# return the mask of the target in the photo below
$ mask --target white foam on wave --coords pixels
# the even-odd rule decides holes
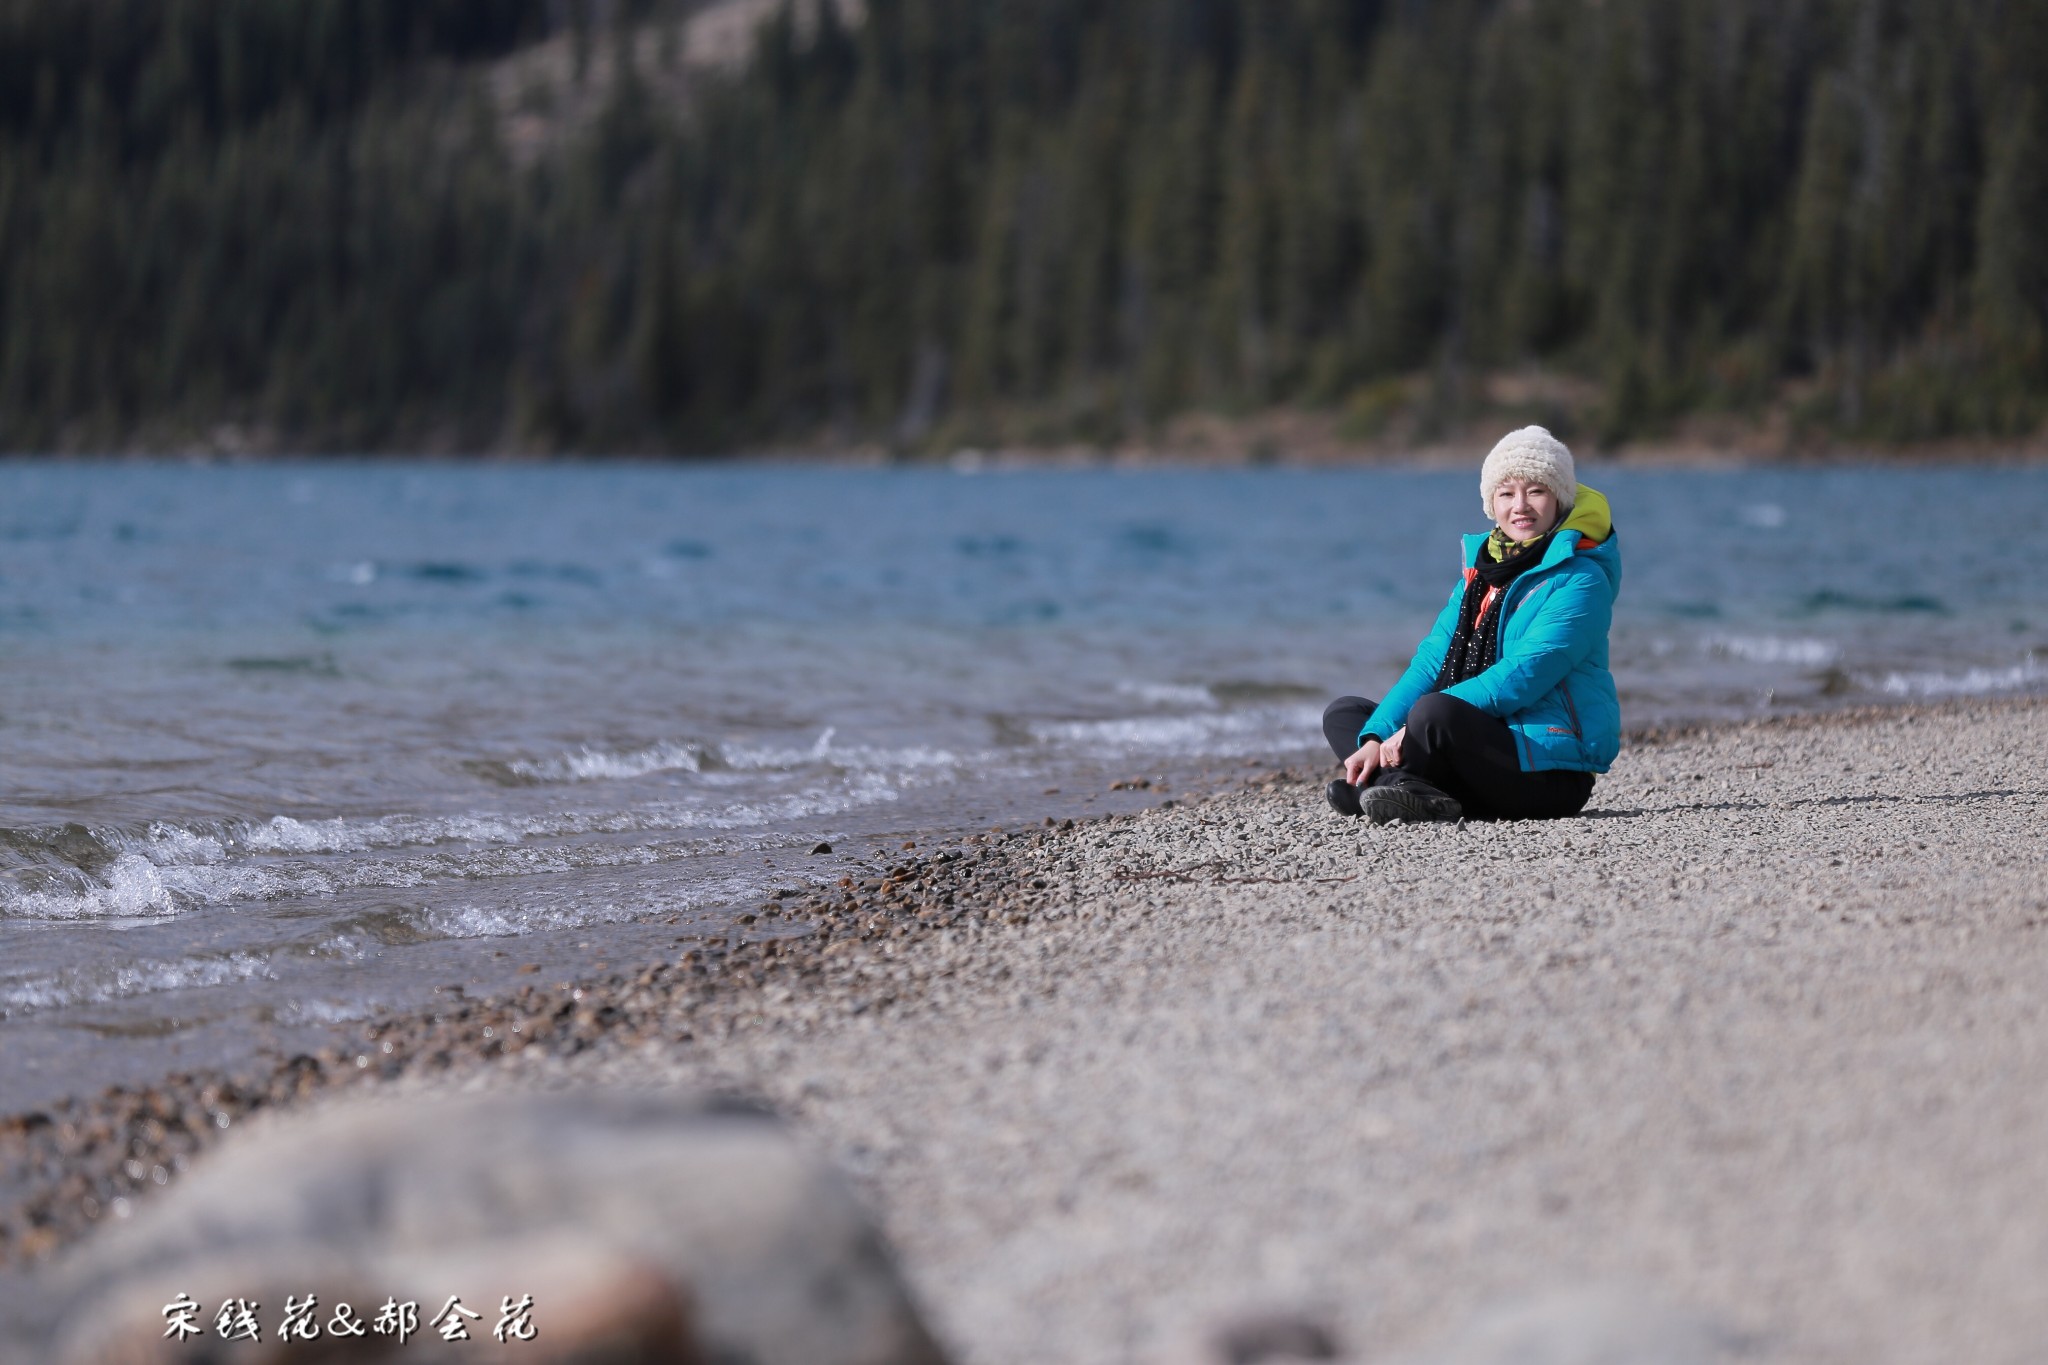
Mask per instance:
[[[826,727],[813,744],[801,749],[740,744],[723,745],[719,755],[728,767],[745,771],[781,771],[820,766],[855,772],[898,772],[957,768],[964,760],[950,750],[925,746],[891,748],[863,745],[835,745],[836,727]]]
[[[1148,704],[1190,707],[1213,707],[1217,705],[1215,697],[1207,686],[1126,680],[1118,683],[1116,689],[1118,693],[1136,698]]]
[[[682,884],[666,889],[656,902],[641,898],[627,902],[578,896],[555,900],[535,900],[515,906],[451,905],[429,909],[421,918],[421,926],[440,937],[451,939],[499,938],[633,921],[656,914],[672,914],[743,902],[759,895],[766,884],[760,877],[731,876]]]
[[[1708,636],[1701,644],[1708,653],[1759,664],[1784,664],[1805,667],[1822,667],[1833,663],[1840,655],[1839,647],[1827,641],[1804,637],[1762,636]]]
[[[345,1002],[317,999],[303,999],[288,1002],[277,1011],[281,1021],[288,1023],[330,1025],[351,1023],[369,1019],[377,1013],[380,1007],[377,1002],[364,1000]]]
[[[236,841],[249,851],[260,853],[324,853],[365,851],[372,848],[429,845],[451,842],[512,842],[529,833],[547,832],[493,816],[420,817],[393,815],[371,820],[354,820],[342,817],[304,821],[281,815],[261,824],[246,825],[236,832]]]
[[[875,804],[898,801],[907,784],[876,773],[856,774],[850,787],[840,791],[811,790],[732,804],[704,811],[692,822],[697,828],[736,829],[817,818]]]
[[[1033,723],[1027,729],[1041,743],[1075,747],[1097,755],[1173,752],[1185,755],[1236,756],[1311,745],[1320,735],[1320,713],[1312,707],[1261,707],[1214,714],[1124,718],[1107,720]]]
[[[65,866],[24,885],[0,879],[0,915],[49,921],[152,922],[199,907],[328,896],[347,890],[409,888],[487,879],[544,876],[599,867],[637,865],[695,856],[687,847],[593,840],[566,846],[542,841],[687,831],[771,831],[901,799],[910,789],[946,781],[965,761],[952,751],[929,747],[837,746],[830,728],[803,750],[741,749],[734,755],[745,770],[707,773],[709,788],[681,791],[672,799],[587,811],[547,811],[517,816],[488,813],[312,818],[277,815],[266,820],[189,828],[159,821],[140,835],[96,830],[93,837],[110,857],[84,866]],[[590,775],[652,770],[658,763],[696,762],[696,751],[657,747],[621,756],[588,751],[563,761]],[[802,782],[805,767],[827,770]]]
[[[86,1004],[101,1004],[134,996],[180,990],[210,988],[258,978],[275,979],[275,973],[265,958],[251,953],[236,953],[221,957],[203,957],[169,961],[135,960],[108,967],[73,968],[51,975],[0,984],[0,1013],[9,1017],[41,1010]]]
[[[177,904],[161,870],[147,858],[133,851],[119,855],[104,871],[102,879],[81,885],[75,882],[9,894],[0,905],[9,913],[24,918],[51,920],[105,920],[167,917],[177,913]]]
[[[2048,664],[2032,656],[2020,663],[2004,668],[1973,667],[1960,672],[1922,671],[1891,671],[1881,676],[1858,679],[1889,695],[1903,697],[1923,697],[1986,695],[2016,691],[2048,683]]]
[[[89,920],[154,919],[175,913],[187,869],[217,866],[229,856],[219,838],[159,821],[138,837],[100,831],[95,838],[115,856],[95,876],[68,868],[65,877],[31,891],[0,886],[0,910],[26,918],[57,920]]]
[[[815,837],[769,833],[772,829],[901,799],[902,792],[935,775],[856,772],[840,785],[724,801],[696,800],[658,803],[619,811],[575,812],[518,823],[487,816],[432,819],[390,817],[374,822],[331,820],[303,822],[280,816],[228,842],[159,825],[94,876],[73,868],[47,886],[22,892],[0,881],[0,914],[44,921],[155,921],[197,907],[331,895],[351,889],[395,889],[569,873],[599,868],[636,866],[806,842]],[[588,835],[678,832],[762,830],[755,838],[726,836],[666,845],[642,842],[526,843],[526,837],[569,838]],[[409,856],[339,857],[384,848],[458,841],[468,848],[431,848]]]
[[[239,840],[249,851],[305,853],[356,851],[371,847],[369,827],[360,822],[340,818],[306,821],[280,815],[265,823],[247,827],[241,831]]]
[[[185,905],[269,897],[295,890],[324,890],[326,885],[236,863],[223,836],[155,821],[139,836],[104,830],[94,832],[98,842],[115,856],[92,871],[68,867],[46,884],[27,890],[0,885],[0,913],[28,919],[112,923],[155,920],[174,915]]]
[[[951,769],[967,761],[951,750],[928,746],[893,748],[859,745],[835,747],[825,759],[829,766],[857,773],[881,773],[894,774]]]
[[[0,912],[26,919],[109,922],[164,919],[191,907],[277,899],[288,896],[322,896],[350,886],[405,887],[422,885],[433,879],[422,869],[386,860],[331,870],[292,866],[253,866],[248,864],[159,866],[134,853],[124,854],[106,869],[103,881],[90,879],[81,873],[61,885],[12,894],[0,891]]]
[[[660,743],[639,750],[617,753],[586,747],[575,752],[539,762],[519,761],[507,764],[509,770],[523,777],[542,782],[574,782],[627,779],[665,771],[701,771],[703,752],[700,746],[677,743]]]
[[[160,866],[173,865],[211,865],[220,863],[228,857],[228,851],[218,837],[164,822],[150,824],[145,840],[137,848],[152,862]]]

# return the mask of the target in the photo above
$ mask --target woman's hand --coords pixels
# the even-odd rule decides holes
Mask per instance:
[[[1382,764],[1381,745],[1377,739],[1368,739],[1355,753],[1345,760],[1344,769],[1346,781],[1357,787],[1363,787]]]
[[[1389,768],[1399,766],[1402,747],[1405,737],[1405,725],[1400,728],[1380,746],[1378,758],[1381,765]]]

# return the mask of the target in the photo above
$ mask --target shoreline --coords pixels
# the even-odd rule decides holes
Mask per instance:
[[[1791,389],[1761,409],[1736,413],[1701,407],[1624,435],[1605,430],[1604,401],[1580,379],[1541,369],[1488,371],[1456,418],[1432,411],[1429,376],[1402,376],[1338,406],[1277,405],[1242,412],[1187,408],[1131,432],[1068,437],[1013,410],[955,416],[914,440],[832,427],[767,436],[747,447],[691,450],[650,443],[598,451],[518,443],[501,434],[466,445],[449,429],[417,433],[410,447],[323,453],[319,435],[235,422],[130,432],[126,443],[101,450],[0,450],[3,458],[170,460],[246,465],[299,458],[530,465],[593,463],[935,467],[967,464],[990,469],[1213,467],[1403,467],[1467,469],[1506,431],[1534,422],[1552,429],[1590,465],[1634,469],[1754,469],[1758,467],[2036,467],[2048,462],[2048,426],[2005,436],[1962,434],[1905,440],[1864,439],[1795,418]]]
[[[2033,1011],[2025,990],[1982,990],[1987,975],[2035,973],[2027,931],[2048,920],[2043,757],[2048,698],[2012,698],[1789,715],[1636,733],[1582,817],[1539,825],[1370,829],[1321,808],[1322,765],[1276,770],[1139,813],[978,836],[908,852],[883,875],[777,893],[731,943],[712,939],[669,962],[371,1022],[335,1046],[235,1075],[185,1074],[0,1120],[0,1253],[9,1272],[46,1257],[142,1197],[241,1121],[371,1082],[437,1088],[604,1080],[742,1092],[771,1103],[850,1171],[882,1214],[939,1326],[968,1360],[1109,1359],[1107,1341],[1156,1337],[1216,1289],[1220,1249],[1186,1246],[1177,1160],[1205,1178],[1220,1242],[1284,1248],[1242,1270],[1253,1304],[1312,1305],[1353,1342],[1413,1343],[1512,1278],[1478,1242],[1474,1188],[1508,1202],[1509,1246],[1563,1246],[1561,1263],[1597,1280],[1641,1261],[1659,1289],[1823,1361],[1894,1332],[1904,1361],[1963,1310],[1886,1305],[1910,1270],[1983,1309],[2011,1276],[1960,1254],[1984,1279],[1975,1289],[1880,1237],[1864,1246],[1870,1285],[1787,1269],[1781,1243],[1833,1265],[1810,1233],[1788,1237],[1726,1178],[1742,1172],[1787,1196],[1811,1183],[1818,1229],[1862,1236],[1814,1142],[1849,1121],[1849,1193],[1887,1208],[1883,1156],[1898,1151],[1922,1185],[1944,1186],[1923,1142],[1888,1104],[1894,1083],[1947,1126],[1964,1114],[1937,1060],[1988,1036],[1929,1019],[1929,1008]],[[2044,1200],[1999,1172],[2035,1173],[1999,1140],[2030,1114],[2026,1078],[2048,1072],[2015,1026],[2008,1049],[1957,1074],[1965,1099],[2019,1104],[1991,1150],[1953,1154],[1962,1219],[1933,1240],[1949,1250],[2003,1230]],[[1307,1183],[1348,1209],[1350,1162],[1368,1189],[1404,1201],[1401,1217],[1375,1228],[1457,1289],[1417,1285],[1420,1273],[1272,1193]],[[1840,1112],[1782,1135],[1751,1109],[1817,1087]],[[1988,1362],[2012,1333],[2048,1326],[2030,1307],[1975,1325]],[[1652,1109],[1611,1133],[1558,1096]],[[1614,1255],[1566,1235],[1574,1207],[1620,1241]],[[1697,1205],[1683,1156],[1717,1177],[1728,1207]],[[1323,1047],[1380,1060],[1332,1088]],[[1841,1051],[1836,1082],[1778,1037]],[[1261,1131],[1307,1153],[1308,1176],[1260,1149]],[[1486,870],[1511,851],[1531,864],[1528,877],[1495,885]],[[1637,1153],[1628,1133],[1676,1135],[1678,1149]],[[1327,994],[1255,966],[1331,976]],[[1839,1009],[1859,1024],[1838,1042],[1818,1020]],[[1213,1184],[1239,1160],[1255,1197]],[[1230,1159],[1203,1150],[1205,1122],[1223,1129]],[[1107,1278],[1093,1291],[1073,1279],[1063,1255]],[[1866,1055],[1909,1023],[1900,1058]],[[2011,1097],[1976,1093],[1990,1074],[2010,1074]],[[1347,1275],[1366,1284],[1370,1303],[1343,1300]],[[1153,1047],[1160,1071],[1119,1072]],[[1932,903],[1969,930],[1938,933]],[[1317,1103],[1348,1085],[1370,1102]],[[1675,1213],[1644,1232],[1643,1203]]]

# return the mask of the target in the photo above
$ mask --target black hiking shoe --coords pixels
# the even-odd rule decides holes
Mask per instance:
[[[1341,815],[1355,818],[1361,816],[1362,810],[1358,788],[1343,778],[1339,778],[1330,782],[1325,789],[1325,796],[1331,808]]]
[[[1456,821],[1464,817],[1463,807],[1456,799],[1424,782],[1411,780],[1372,786],[1362,796],[1363,817],[1375,824],[1387,824],[1397,819],[1409,823]]]

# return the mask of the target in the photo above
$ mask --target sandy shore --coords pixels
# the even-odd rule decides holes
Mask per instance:
[[[1193,1330],[1242,1311],[1298,1312],[1329,1325],[1358,1361],[1399,1360],[1487,1306],[1526,1293],[1614,1284],[1698,1311],[1751,1340],[1756,1358],[1806,1362],[2033,1362],[2048,1336],[2048,773],[2048,704],[2021,702],[1763,723],[1633,743],[1581,818],[1544,824],[1370,828],[1327,812],[1307,771],[1166,810],[906,855],[894,876],[796,891],[748,931],[776,935],[594,983],[559,983],[428,1019],[386,1021],[332,1053],[252,1078],[191,1077],[5,1125],[0,1147],[17,1199],[0,1217],[17,1258],[71,1237],[82,1198],[147,1197],[155,1165],[205,1144],[220,1120],[350,1082],[622,1080],[738,1090],[766,1098],[857,1179],[883,1219],[939,1332],[974,1365],[1158,1359]]]

